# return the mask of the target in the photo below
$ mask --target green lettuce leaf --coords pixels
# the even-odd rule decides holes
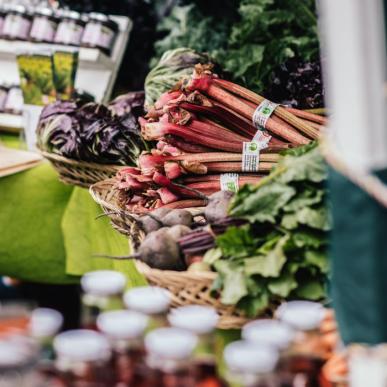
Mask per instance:
[[[223,289],[221,295],[221,302],[226,305],[232,305],[236,304],[239,300],[248,294],[248,292],[245,280],[245,275],[243,271],[243,267],[237,263],[230,261],[220,260],[215,263],[215,268],[222,280]]]
[[[263,222],[267,221],[275,224],[275,218],[279,213],[283,206],[296,194],[296,190],[292,187],[288,185],[277,183],[271,183],[258,188],[254,193],[245,198],[242,204],[231,209],[230,214],[237,217],[242,217],[249,220],[251,222]]]

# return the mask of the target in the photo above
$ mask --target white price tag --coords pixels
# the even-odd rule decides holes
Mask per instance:
[[[257,172],[259,169],[260,143],[253,141],[251,142],[243,142],[242,166],[242,171],[245,172]]]
[[[258,143],[258,145],[260,150],[267,148],[272,137],[273,136],[270,136],[266,130],[263,130],[259,129],[256,133],[252,141]]]
[[[228,191],[237,192],[239,189],[239,175],[235,173],[226,173],[220,175],[220,189],[223,191]]]
[[[266,124],[268,120],[276,108],[277,108],[278,104],[277,104],[265,99],[260,104],[256,109],[253,115],[253,122],[254,126],[258,129],[264,129],[266,128]]]

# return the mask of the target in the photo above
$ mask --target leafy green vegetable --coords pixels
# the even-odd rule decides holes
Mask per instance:
[[[235,82],[240,83],[257,92],[262,92],[274,67],[295,56],[308,60],[317,56],[319,49],[314,0],[236,0],[203,2],[185,0],[186,6],[176,5],[170,15],[164,19],[158,27],[159,32],[165,35],[154,45],[157,59],[167,50],[183,47],[188,47],[199,52],[206,52],[218,62],[225,71],[229,72]],[[217,9],[223,12],[211,12],[210,5]],[[151,65],[155,65],[154,59]]]
[[[316,144],[312,144],[287,153],[268,177],[262,180],[255,186],[245,186],[233,197],[229,215],[248,220],[246,224],[240,227],[230,227],[216,239],[217,247],[207,254],[206,260],[219,274],[217,281],[217,289],[221,294],[221,300],[231,304],[235,304],[250,316],[255,316],[268,307],[270,303],[279,299],[298,298],[317,300],[325,296],[324,284],[329,272],[329,264],[326,253],[327,245],[327,233],[332,225],[326,203],[326,190],[325,186],[326,170],[323,159]]]

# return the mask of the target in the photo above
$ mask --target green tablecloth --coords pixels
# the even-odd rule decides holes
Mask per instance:
[[[57,175],[49,163],[45,162],[35,168],[0,179],[0,274],[35,282],[58,284],[77,282],[80,275],[90,270],[110,268],[118,269],[128,275],[130,285],[142,284],[146,281],[135,269],[131,261],[115,261],[94,257],[95,254],[123,255],[129,252],[128,240],[114,230],[106,217],[95,219],[101,212],[100,208],[92,199],[86,189],[65,185],[58,181]],[[17,136],[1,135],[0,140],[11,146],[18,146]]]

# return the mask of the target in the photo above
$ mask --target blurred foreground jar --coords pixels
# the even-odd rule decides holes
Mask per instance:
[[[35,42],[50,43],[54,42],[55,35],[59,21],[55,15],[53,10],[45,7],[41,7],[36,10],[34,14],[33,21],[30,33],[30,39]]]
[[[293,301],[282,304],[276,311],[276,318],[292,327],[296,332],[294,339],[286,352],[281,357],[280,367],[282,371],[286,371],[292,375],[294,384],[299,383],[307,387],[319,387],[319,378],[322,367],[326,359],[326,349],[321,339],[321,334],[319,328],[325,313],[325,310],[321,304],[307,301]]]
[[[278,376],[276,376],[275,371],[279,356],[277,351],[273,347],[262,345],[258,346],[248,341],[240,340],[227,345],[224,351],[224,357],[227,367],[227,380],[230,385],[245,387],[280,387],[280,382]]]
[[[54,341],[54,347],[56,354],[56,370],[60,379],[64,386],[79,387],[109,387],[114,386],[114,373],[110,366],[111,352],[110,346],[106,337],[97,332],[89,330],[73,330],[59,334]]]
[[[100,331],[108,337],[112,348],[113,354],[112,360],[115,377],[115,383],[119,386],[135,386],[142,385],[146,379],[145,364],[145,353],[143,341],[143,335],[148,323],[148,316],[137,312],[124,310],[115,311],[102,313],[97,320],[97,326]]]
[[[0,387],[39,387],[50,386],[47,382],[42,379],[38,372],[36,367],[39,353],[38,346],[31,340],[25,336],[13,335],[3,336],[0,341]]]
[[[122,295],[126,285],[126,277],[121,273],[115,271],[105,270],[100,270],[87,273],[81,278],[81,286],[84,293],[82,297],[82,327],[90,329],[96,329],[96,320],[100,312],[123,309]]]
[[[113,48],[116,38],[119,29],[117,23],[112,20],[107,16],[103,14],[99,13],[89,13],[89,19],[85,27],[82,39],[81,45],[84,47],[97,48],[101,50],[108,55],[110,55]]]
[[[294,377],[292,372],[287,369],[289,350],[293,344],[296,336],[296,331],[288,325],[278,320],[266,319],[260,319],[247,323],[242,329],[242,338],[247,341],[258,347],[262,346],[268,346],[276,348],[279,352],[280,359],[277,371],[281,382],[281,387],[293,387]]]
[[[354,387],[372,387],[387,386],[387,344],[372,346],[360,345],[356,344],[351,346],[348,348],[349,360],[349,386]]]
[[[168,325],[167,315],[168,313],[171,301],[171,294],[168,290],[155,286],[145,286],[131,289],[126,292],[124,296],[124,301],[126,306],[129,310],[133,310],[148,315],[150,319],[148,330],[163,327]]]
[[[4,22],[2,30],[2,37],[9,40],[28,40],[31,27],[32,23],[32,16],[23,5],[9,5],[7,8],[7,13],[4,19]]]
[[[195,378],[196,385],[209,385],[213,387],[224,385],[217,373],[217,369],[215,353],[215,330],[219,317],[215,309],[209,306],[193,305],[188,305],[171,310],[168,319],[171,325],[177,328],[185,329],[197,335],[199,340],[198,344],[194,352]]]
[[[59,331],[63,323],[63,316],[58,311],[47,308],[37,308],[32,312],[29,325],[29,334],[35,341],[39,345],[40,351],[38,365],[40,371],[44,373],[46,372],[51,374],[53,370],[54,351],[53,346],[53,341],[55,336]]]
[[[194,377],[194,365],[192,361],[193,352],[198,342],[196,335],[188,331],[176,328],[159,328],[149,333],[145,338],[145,345],[147,353],[146,362],[148,369],[146,372],[148,378],[141,387],[197,387]]]

